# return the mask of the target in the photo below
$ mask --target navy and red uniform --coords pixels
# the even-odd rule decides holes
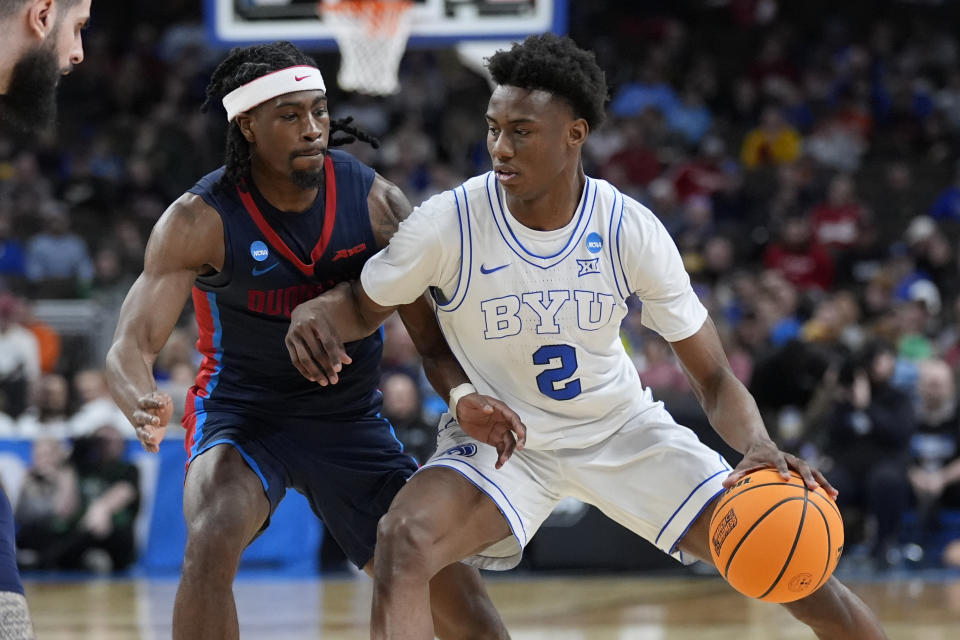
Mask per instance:
[[[366,201],[375,176],[374,171],[344,152],[331,150],[324,161],[325,181],[312,208],[303,213],[284,213],[271,206],[252,185],[244,188],[219,184],[223,168],[205,176],[189,191],[203,198],[222,217],[225,239],[225,259],[221,272],[197,279],[192,293],[199,330],[198,348],[204,357],[194,386],[189,390],[184,418],[188,463],[215,445],[228,444],[236,448],[261,481],[273,512],[289,487],[301,492],[349,557],[360,568],[372,558],[378,521],[417,464],[405,454],[388,421],[381,416],[380,371],[382,331],[345,346],[353,362],[339,373],[339,383],[323,387],[304,378],[292,364],[284,342],[293,308],[343,281],[357,279],[366,260],[377,251]]]

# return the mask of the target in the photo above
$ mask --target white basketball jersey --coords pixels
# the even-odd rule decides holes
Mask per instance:
[[[673,241],[652,213],[602,180],[587,179],[580,202],[570,223],[561,229],[543,232],[524,227],[511,215],[493,172],[470,179],[459,187],[426,201],[401,227],[389,247],[368,262],[361,279],[366,291],[378,304],[391,305],[412,300],[429,285],[436,303],[439,323],[452,350],[478,391],[498,398],[517,412],[527,427],[527,447],[534,449],[583,448],[606,438],[630,418],[654,406],[620,340],[620,325],[627,313],[626,297],[636,292],[644,302],[642,321],[672,341],[688,337],[701,327],[707,313],[694,294]]]

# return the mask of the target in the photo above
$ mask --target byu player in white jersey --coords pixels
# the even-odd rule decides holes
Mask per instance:
[[[295,362],[304,354],[331,373],[340,368],[338,340],[354,340],[373,331],[393,309],[431,290],[446,338],[472,383],[451,391],[450,414],[440,420],[437,452],[400,492],[380,524],[376,550],[373,638],[432,639],[427,584],[436,571],[460,559],[495,570],[514,566],[528,541],[559,500],[569,495],[589,503],[678,559],[710,561],[708,530],[710,507],[718,494],[752,470],[763,467],[797,470],[811,489],[819,485],[836,494],[822,475],[797,457],[779,451],[766,432],[753,399],[731,371],[714,326],[692,290],[675,245],[654,214],[610,185],[584,175],[579,154],[591,128],[600,125],[607,91],[604,76],[592,56],[564,37],[534,36],[489,58],[488,67],[497,85],[487,107],[488,143],[494,170],[424,203],[402,224],[386,249],[366,263],[360,280],[302,305],[294,312],[287,341]],[[735,470],[682,426],[644,389],[619,340],[619,329],[630,294],[643,302],[642,321],[672,344],[714,429],[744,457]],[[884,632],[865,604],[834,577],[811,595],[785,606],[824,639],[884,639]],[[526,446],[498,451],[462,432],[456,420],[459,399],[473,391],[494,396],[509,404],[526,424]]]

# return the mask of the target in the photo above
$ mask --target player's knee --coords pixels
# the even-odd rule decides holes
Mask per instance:
[[[250,541],[258,527],[245,510],[231,508],[227,505],[215,505],[187,517],[187,555],[218,559],[224,561],[239,557],[243,550]]]
[[[378,525],[377,546],[377,565],[379,570],[384,561],[387,565],[382,568],[392,571],[408,571],[421,569],[430,565],[431,542],[432,537],[428,526],[414,515],[397,512],[389,512],[381,518]]]

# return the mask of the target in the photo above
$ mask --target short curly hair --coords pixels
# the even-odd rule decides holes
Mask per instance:
[[[592,130],[597,127],[605,120],[605,105],[609,98],[604,71],[598,65],[593,53],[580,48],[571,38],[547,34],[528,36],[522,43],[514,43],[511,49],[498,51],[487,59],[487,66],[495,83],[534,90],[543,90],[563,99],[570,105],[576,117],[585,119]]]

